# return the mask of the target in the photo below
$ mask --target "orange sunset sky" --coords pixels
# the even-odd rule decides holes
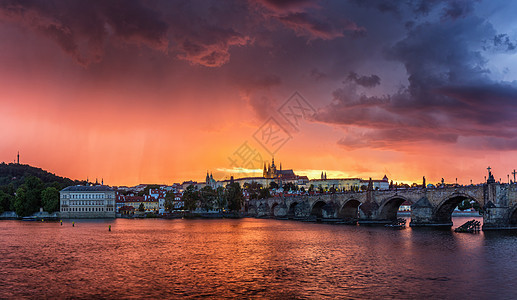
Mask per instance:
[[[274,1],[136,1],[5,1],[0,4],[0,161],[13,162],[19,150],[21,163],[29,164],[72,179],[103,179],[107,185],[135,185],[141,183],[170,184],[187,180],[204,180],[207,170],[217,179],[261,175],[263,163],[272,157],[286,169],[294,169],[297,174],[317,178],[323,170],[330,177],[382,178],[385,174],[395,182],[421,182],[423,175],[431,184],[440,181],[465,183],[482,182],[490,165],[495,177],[504,181],[517,165],[517,23],[513,15],[517,5],[508,1],[442,1],[387,4],[382,1]],[[254,151],[253,160],[232,163],[244,144]],[[275,137],[266,135],[268,128],[277,133]]]

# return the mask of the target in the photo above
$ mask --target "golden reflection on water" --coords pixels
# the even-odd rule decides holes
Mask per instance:
[[[467,295],[488,296],[494,287],[504,292],[511,280],[498,280],[497,267],[507,271],[506,278],[516,279],[515,260],[508,260],[508,256],[517,242],[517,236],[492,237],[487,239],[484,234],[471,235],[442,231],[413,229],[395,230],[379,227],[347,226],[317,224],[287,221],[247,219],[232,220],[139,220],[116,219],[99,221],[75,221],[75,227],[69,222],[34,222],[6,221],[0,222],[0,275],[4,280],[0,298],[38,297],[45,298],[184,298],[197,297],[220,298],[390,298],[454,298]],[[473,281],[479,288],[473,293],[471,288]],[[507,254],[505,259],[493,256],[500,253]]]

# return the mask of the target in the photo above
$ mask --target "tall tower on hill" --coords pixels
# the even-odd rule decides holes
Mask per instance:
[[[19,157],[20,157],[19,152],[18,150],[17,159],[17,164],[21,163],[20,162]]]

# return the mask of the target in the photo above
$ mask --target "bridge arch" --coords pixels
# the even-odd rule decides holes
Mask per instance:
[[[271,204],[270,212],[270,216],[275,217],[275,210],[279,204],[280,203],[275,202]]]
[[[358,219],[359,213],[358,208],[361,203],[361,202],[355,199],[349,199],[343,204],[339,210],[338,214],[338,218],[342,219],[346,222],[355,223]]]
[[[324,200],[318,199],[318,200],[314,202],[311,208],[310,212],[310,216],[315,217],[316,217],[317,221],[318,219],[327,218],[334,218],[335,216],[335,210],[333,202],[325,202]]]
[[[297,201],[293,201],[289,206],[288,208],[287,217],[290,219],[294,218],[298,215],[296,213],[297,211],[297,207],[299,203]]]
[[[509,212],[508,220],[508,224],[512,227],[517,227],[517,205],[515,205]]]
[[[248,208],[248,215],[252,216],[256,216],[257,214],[257,207],[253,205],[249,205]]]
[[[313,203],[315,204],[312,205],[310,214],[311,216],[315,216],[317,218],[323,218],[323,208],[326,204],[323,200],[319,200]]]
[[[388,220],[395,221],[397,218],[397,213],[399,209],[399,208],[405,201],[409,202],[413,204],[413,202],[406,198],[398,195],[391,197],[383,201],[379,209],[379,219],[384,220]]]
[[[457,206],[463,201],[466,200],[475,201],[481,206],[481,202],[467,194],[461,193],[456,193],[452,195],[441,201],[434,211],[433,216],[436,223],[442,224],[446,224],[450,223],[452,226],[452,213]]]
[[[270,209],[267,203],[265,202],[263,202],[259,204],[257,211],[257,216],[259,217],[263,217],[268,215],[270,211]]]

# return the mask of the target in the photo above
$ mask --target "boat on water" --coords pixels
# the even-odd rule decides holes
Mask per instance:
[[[400,218],[399,218],[390,224],[386,224],[385,227],[400,229],[402,229],[406,227],[406,219]]]

